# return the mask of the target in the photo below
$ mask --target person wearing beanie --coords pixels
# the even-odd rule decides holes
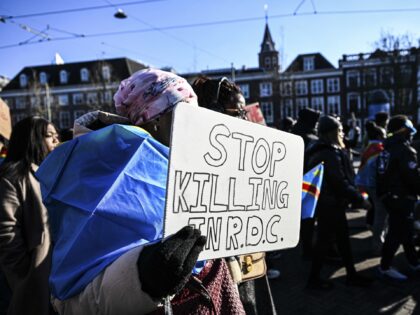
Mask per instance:
[[[412,137],[417,131],[407,116],[401,115],[396,115],[391,118],[388,125],[388,132],[390,136],[384,141],[384,150],[378,155],[377,170],[377,190],[378,194],[383,201],[388,212],[388,230],[382,250],[381,261],[379,269],[379,273],[384,277],[400,281],[406,280],[407,276],[392,267],[392,261],[394,256],[400,245],[403,245],[405,255],[407,259],[410,269],[415,272],[420,272],[420,263],[415,250],[413,235],[413,221],[414,217],[413,213],[420,193],[420,171],[418,166],[417,153],[411,146]]]
[[[320,196],[316,208],[317,224],[317,237],[314,249],[311,270],[307,285],[311,289],[329,289],[333,288],[333,283],[320,277],[323,262],[334,242],[345,265],[347,275],[346,280],[347,285],[360,286],[369,286],[372,280],[357,273],[354,265],[346,216],[345,211],[350,203],[354,206],[358,206],[365,209],[370,207],[370,203],[363,197],[354,184],[354,172],[344,147],[342,126],[338,119],[331,116],[324,116],[320,118],[318,127],[319,133],[319,139],[308,149],[308,168],[310,169],[322,163],[324,164],[324,173]]]
[[[142,179],[136,187],[124,186],[122,195],[112,201],[111,196],[89,196],[100,201],[102,208],[113,208],[112,215],[103,213],[106,222],[90,220],[90,216],[80,216],[68,211],[53,211],[57,205],[46,194],[44,202],[51,213],[51,226],[54,233],[54,246],[50,283],[53,289],[53,304],[59,314],[69,315],[78,314],[174,314],[245,314],[236,286],[231,277],[226,262],[222,259],[196,262],[206,242],[206,238],[200,235],[200,231],[188,226],[163,240],[163,220],[172,115],[174,107],[181,102],[187,103],[191,106],[198,106],[196,94],[186,80],[172,73],[154,69],[144,69],[135,73],[121,83],[114,97],[117,115],[101,112],[88,113],[76,120],[74,128],[75,139],[62,145],[60,150],[43,164],[38,175],[47,192],[53,189],[44,172],[58,166],[60,174],[65,173],[67,164],[57,163],[78,145],[94,138],[95,134],[103,138],[111,133],[106,130],[114,130],[122,124],[131,124],[141,128],[135,128],[138,136],[144,138],[138,161],[141,167],[136,169],[135,177]],[[104,141],[102,152],[118,154],[114,146],[126,150],[126,142],[121,146]],[[95,173],[90,170],[86,189],[103,179],[103,175],[95,178]],[[75,259],[62,260],[61,253],[77,255],[84,263]],[[89,226],[86,237],[82,238],[77,226]],[[120,193],[117,179],[112,185],[112,194]],[[68,188],[67,196],[82,202],[79,195],[68,196],[73,192]],[[136,222],[135,226],[128,226],[127,217]],[[100,155],[88,163],[100,163]],[[120,125],[106,126],[115,122]],[[113,227],[108,231],[107,226]]]
[[[316,125],[321,114],[319,111],[309,108],[305,108],[300,110],[298,114],[298,118],[296,123],[293,127],[291,131],[293,134],[298,135],[302,137],[304,141],[305,150],[311,142],[317,140],[318,138],[316,135]]]
[[[304,154],[304,172],[309,171],[309,168],[307,168],[307,155],[306,151],[312,144],[318,140],[316,128],[320,115],[319,111],[309,108],[304,108],[299,111],[298,116],[297,122],[292,126],[291,133],[296,135],[301,136],[304,142],[305,153]],[[313,239],[315,219],[313,218],[308,218],[301,221],[300,239],[300,243],[302,250],[302,258],[309,261],[312,255]]]

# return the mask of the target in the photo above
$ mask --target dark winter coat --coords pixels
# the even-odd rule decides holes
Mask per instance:
[[[415,199],[416,195],[420,194],[420,174],[418,166],[417,153],[415,149],[410,144],[408,140],[401,135],[397,134],[385,140],[384,145],[384,149],[379,156],[377,165],[378,169],[377,180],[377,189],[379,196],[388,193],[401,197],[411,197]]]
[[[308,169],[310,169],[321,163],[324,163],[324,173],[320,196],[318,201],[317,212],[327,211],[323,209],[332,209],[333,211],[338,208],[345,209],[345,206],[349,203],[360,203],[364,200],[354,183],[354,178],[355,174],[349,159],[345,151],[334,145],[325,143],[320,139],[309,148],[307,153],[308,165]]]

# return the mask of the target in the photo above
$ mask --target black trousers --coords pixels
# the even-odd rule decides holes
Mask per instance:
[[[352,254],[347,219],[345,215],[345,208],[319,208],[317,220],[318,224],[317,229],[317,238],[313,253],[312,267],[310,275],[311,279],[318,279],[325,259],[332,245],[336,244],[339,253],[342,259],[348,276],[355,273],[355,269]]]
[[[399,246],[402,245],[404,249],[405,256],[410,264],[414,265],[418,264],[417,254],[415,250],[413,225],[414,217],[414,211],[415,201],[405,198],[398,198],[394,199],[389,197],[384,200],[384,203],[389,215],[388,220],[388,230],[382,250],[381,267],[382,269],[386,269],[390,268],[392,261]]]
[[[314,231],[315,219],[313,218],[307,218],[309,219],[304,219],[301,221],[300,240],[302,252],[302,256],[305,258],[310,258],[312,257],[313,247]]]

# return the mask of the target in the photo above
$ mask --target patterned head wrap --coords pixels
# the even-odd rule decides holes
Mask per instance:
[[[128,118],[134,125],[140,125],[156,118],[160,116],[175,106],[178,102],[186,102],[198,106],[197,97],[192,88],[186,80],[172,73],[155,69],[145,69],[137,72],[121,82],[118,90],[114,96],[115,105],[117,113]]]

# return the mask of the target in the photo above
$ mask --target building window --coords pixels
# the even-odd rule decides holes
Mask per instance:
[[[365,86],[371,87],[376,86],[377,82],[376,71],[375,69],[367,69],[364,73],[364,80]]]
[[[393,69],[390,67],[384,67],[380,69],[380,80],[383,85],[392,85],[394,81],[393,74]]]
[[[26,107],[26,99],[23,97],[17,97],[15,101],[15,108],[18,109],[25,109]]]
[[[61,70],[59,74],[60,74],[60,82],[61,84],[65,84],[68,83],[68,75],[66,70]]]
[[[84,100],[84,95],[81,93],[75,93],[77,94],[73,94],[73,103],[74,105],[78,105],[83,104]]]
[[[277,64],[277,58],[276,57],[272,57],[272,65],[274,68]]]
[[[292,99],[285,99],[283,103],[284,111],[284,117],[290,117],[294,118],[293,108],[293,104]]]
[[[311,57],[304,57],[303,60],[303,71],[311,71],[315,69],[314,62],[314,58],[313,56]]]
[[[112,98],[112,92],[110,91],[105,91],[103,97],[104,95],[104,102],[107,103],[111,103],[113,99]]]
[[[311,83],[311,93],[314,94],[322,94],[323,92],[323,81],[322,79],[318,79],[316,80],[312,80]]]
[[[295,83],[295,87],[296,95],[306,95],[308,92],[307,85],[307,81],[301,80],[303,81],[296,81]]]
[[[88,93],[87,96],[87,104],[97,104],[98,102],[98,100],[97,93]]]
[[[47,84],[47,74],[45,72],[41,72],[39,76],[40,84],[44,85]]]
[[[292,95],[292,82],[283,82],[281,86],[281,92],[282,96],[288,96]]]
[[[108,66],[103,66],[102,69],[102,75],[103,79],[107,81],[110,80],[111,75],[110,74],[110,67]]]
[[[271,68],[271,58],[269,57],[265,57],[265,67],[269,69]]]
[[[59,114],[59,127],[62,129],[66,128],[70,128],[71,126],[70,113],[66,111],[61,111]]]
[[[399,82],[403,85],[405,85],[410,84],[412,75],[412,67],[409,65],[402,65],[400,68],[400,74],[401,76]]]
[[[308,107],[308,99],[306,98],[296,98],[296,109],[297,113],[301,110]]]
[[[398,104],[401,106],[411,106],[412,104],[412,99],[413,93],[412,89],[408,88],[404,88],[399,90],[399,99]]]
[[[262,102],[261,104],[261,108],[264,118],[267,123],[273,123],[273,106],[272,102]]]
[[[324,112],[324,98],[322,97],[313,97],[311,100],[311,108],[312,108],[319,111]]]
[[[61,94],[63,95],[58,95],[58,104],[61,106],[67,106],[69,103],[69,99],[67,94]]]
[[[347,97],[347,108],[349,113],[356,113],[360,111],[361,109],[360,99],[360,95],[357,93],[349,93]]]
[[[80,71],[80,77],[82,82],[88,82],[89,80],[89,72],[86,68],[82,68]]]
[[[41,104],[40,97],[38,96],[33,96],[31,97],[30,98],[30,102],[31,108],[35,108],[40,106]]]
[[[360,86],[360,75],[359,71],[348,71],[347,74],[347,87],[352,88],[356,88]]]
[[[327,114],[329,115],[333,114],[341,116],[340,109],[340,96],[328,96],[327,99]]]
[[[249,84],[240,84],[239,86],[245,99],[248,99],[250,97],[249,88]]]
[[[76,119],[80,117],[85,114],[85,111],[81,110],[78,110],[74,111],[74,119]]]
[[[268,97],[272,95],[272,83],[270,82],[262,82],[264,83],[260,83],[260,96],[263,97]]]
[[[327,79],[327,92],[330,93],[334,93],[339,92],[340,88],[339,78],[331,78]]]
[[[25,74],[21,74],[19,77],[20,88],[21,86],[22,88],[27,86],[28,84],[28,80],[26,75]]]

